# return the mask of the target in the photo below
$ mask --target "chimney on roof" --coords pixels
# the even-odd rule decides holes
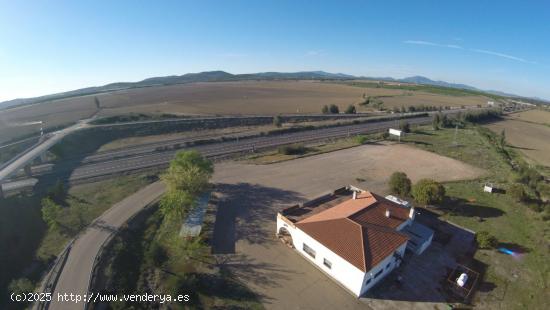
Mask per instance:
[[[388,218],[390,218],[390,210],[388,209],[386,209],[385,216]]]
[[[409,214],[409,218],[412,220],[414,220],[415,216],[415,209],[416,208],[412,207],[411,206]]]
[[[353,191],[353,200],[357,199],[357,192],[355,191]]]

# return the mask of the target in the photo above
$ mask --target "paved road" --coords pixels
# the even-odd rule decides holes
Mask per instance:
[[[49,136],[46,140],[32,148],[32,149],[23,154],[6,166],[0,171],[0,182],[8,177],[15,172],[22,168],[26,165],[30,163],[36,158],[53,146],[58,142],[64,137],[73,132],[87,126],[87,120],[85,120],[59,131],[54,132],[48,135]]]
[[[73,245],[53,293],[54,297],[49,309],[55,310],[60,309],[84,309],[84,303],[77,304],[69,302],[57,302],[57,294],[71,293],[78,294],[87,294],[90,276],[95,258],[105,240],[109,237],[111,233],[119,229],[129,218],[148,205],[160,197],[164,191],[164,186],[162,182],[158,181],[140,190],[116,204],[102,215],[88,228],[80,235]]]
[[[54,173],[62,173],[68,171],[72,172],[69,178],[72,181],[78,181],[135,170],[148,168],[165,166],[172,159],[176,152],[183,149],[193,149],[197,150],[207,157],[216,158],[227,156],[232,154],[264,149],[274,148],[281,145],[303,142],[309,142],[339,138],[365,133],[379,132],[396,126],[396,120],[359,124],[335,127],[271,136],[263,136],[233,141],[222,142],[161,152],[139,153],[137,155],[80,165],[76,168],[74,166],[61,164],[56,166]],[[431,122],[431,117],[419,117],[406,120],[412,124],[425,124]]]

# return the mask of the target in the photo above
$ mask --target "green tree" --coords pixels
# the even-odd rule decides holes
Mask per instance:
[[[166,250],[158,243],[158,242],[154,241],[153,242],[150,246],[146,254],[148,260],[149,259],[155,267],[160,267],[167,261],[168,257]]]
[[[169,189],[162,197],[159,204],[160,210],[164,217],[170,219],[180,219],[193,207],[195,199],[190,193],[180,190]]]
[[[97,97],[96,95],[94,98],[94,102],[96,106],[97,109],[100,109],[100,102],[98,98]]]
[[[54,186],[53,186],[49,188],[47,193],[47,197],[53,200],[54,202],[58,203],[62,203],[65,195],[65,188],[63,182],[59,180],[57,180]]]
[[[22,294],[34,292],[34,286],[32,282],[29,279],[25,278],[20,278],[11,281],[8,287],[9,291],[12,293],[18,294]]]
[[[277,115],[273,117],[273,125],[279,128],[281,127],[283,123],[282,120],[281,116]]]
[[[406,133],[409,133],[410,131],[410,124],[406,121],[401,121],[399,125],[400,129],[401,130]]]
[[[182,190],[194,195],[199,193],[205,189],[214,170],[212,162],[201,155],[198,151],[193,150],[191,151],[182,151],[177,153],[175,157],[170,163],[169,167],[166,172],[160,177],[166,184],[169,190]]]
[[[498,240],[493,236],[486,231],[481,231],[477,233],[476,234],[476,241],[479,247],[483,249],[490,249],[495,248],[498,244]]]
[[[442,202],[445,196],[445,188],[439,183],[431,179],[422,179],[417,182],[412,188],[412,195],[417,202],[426,205],[440,203]]]
[[[432,121],[432,126],[434,130],[439,130],[440,120],[441,122],[439,113],[435,113],[433,116]]]
[[[518,183],[513,183],[515,184],[510,185],[507,191],[508,195],[514,200],[518,202],[524,201],[526,198],[526,193],[523,185]]]
[[[332,103],[329,107],[329,112],[332,114],[338,114],[339,112],[339,107],[337,105],[333,104]]]
[[[356,107],[352,104],[351,104],[346,108],[345,113],[348,114],[356,114]]]
[[[326,105],[325,104],[322,108],[322,114],[328,114],[329,112],[329,107]]]
[[[411,181],[408,177],[404,172],[394,172],[390,177],[389,183],[388,184],[391,192],[402,196],[407,196],[410,194],[411,188]]]
[[[505,131],[503,128],[499,136],[499,145],[502,150],[506,145],[506,140]]]
[[[41,212],[42,210],[42,217],[50,229],[55,230],[59,229],[59,217],[63,209],[58,205],[50,198],[46,197],[46,198],[42,199],[41,203],[42,207]]]

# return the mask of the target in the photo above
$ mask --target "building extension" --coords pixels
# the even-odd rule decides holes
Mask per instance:
[[[352,186],[348,186],[300,205],[284,209],[277,216],[277,236],[327,275],[356,296],[361,296],[399,265],[405,257],[405,251],[409,250],[415,254],[420,254],[430,245],[434,231],[414,221],[415,213],[414,208],[400,204],[370,192]]]

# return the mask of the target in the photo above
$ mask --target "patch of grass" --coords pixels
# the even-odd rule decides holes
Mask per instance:
[[[477,294],[476,304],[481,307],[491,309],[541,309],[550,296],[550,267],[547,263],[550,256],[550,229],[543,219],[543,215],[533,212],[524,204],[513,201],[507,194],[483,193],[482,187],[486,180],[505,186],[515,179],[516,175],[509,164],[507,156],[516,157],[516,153],[504,154],[499,150],[484,132],[477,127],[467,127],[456,132],[456,141],[454,128],[435,131],[422,127],[418,132],[407,135],[402,141],[413,144],[420,148],[457,159],[488,170],[489,174],[480,180],[453,182],[445,184],[448,199],[438,209],[442,218],[476,231],[486,231],[497,238],[499,245],[520,253],[516,258],[493,250],[478,250],[473,258],[488,265],[482,289]],[[426,135],[423,131],[430,132]]]
[[[278,151],[268,151],[262,152],[246,157],[245,160],[250,163],[257,164],[269,164],[281,162],[295,159],[305,157],[326,153],[358,146],[367,142],[367,141],[375,141],[376,137],[375,135],[365,135],[360,139],[353,137],[340,139],[330,142],[315,144],[308,146],[305,152],[300,154],[283,154]]]
[[[85,226],[114,204],[152,181],[149,175],[132,175],[86,184],[73,186],[69,188],[64,198],[62,212],[60,219],[60,230],[50,230],[42,220],[41,207],[41,200],[45,195],[45,191],[38,189],[31,195],[23,193],[0,200],[0,264],[10,267],[1,270],[0,277],[0,295],[5,296],[6,288],[10,281],[16,278],[25,277],[36,283],[40,278],[42,273],[51,261],[58,255],[68,242],[72,238]],[[0,302],[0,308],[4,305]]]

